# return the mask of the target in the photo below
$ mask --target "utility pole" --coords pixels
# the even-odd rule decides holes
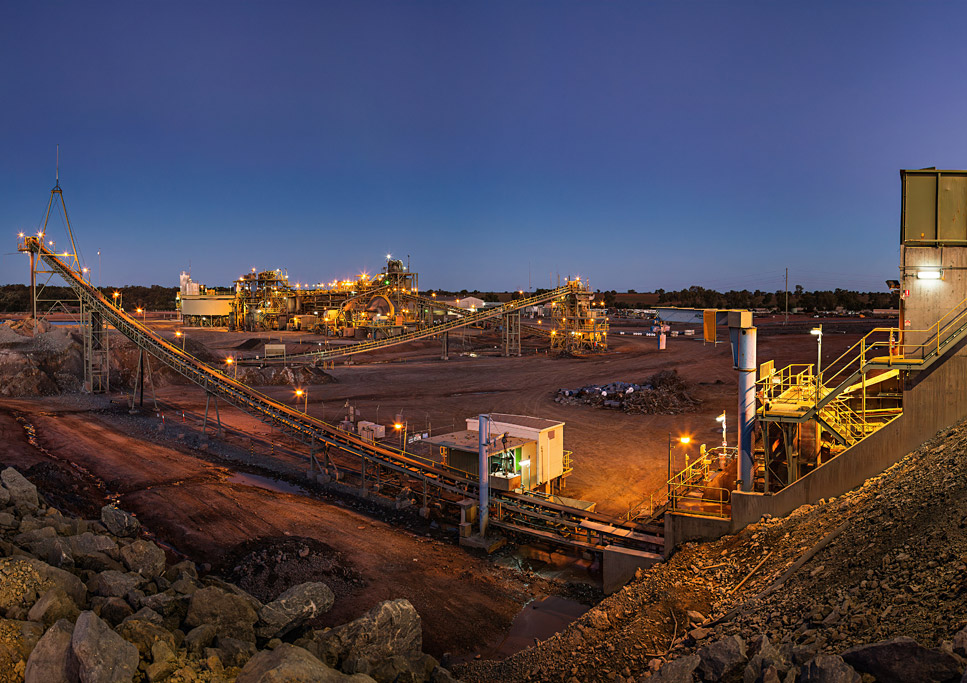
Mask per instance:
[[[785,272],[785,323],[783,324],[788,324],[788,267],[786,267]]]

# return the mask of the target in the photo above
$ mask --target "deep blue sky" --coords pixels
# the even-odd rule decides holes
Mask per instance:
[[[176,284],[178,272],[190,263],[196,281],[223,285],[250,268],[286,267],[293,281],[327,280],[381,267],[386,252],[410,258],[424,288],[515,289],[548,285],[550,274],[581,274],[601,289],[708,287],[780,289],[786,265],[792,287],[881,289],[897,272],[900,168],[967,168],[967,5],[954,3],[806,2],[492,2],[52,3],[0,2],[0,232],[8,236],[0,263],[0,282],[26,281],[26,259],[12,253],[17,230],[38,228],[54,178],[54,144],[61,144],[61,182],[82,253],[94,268],[101,248],[104,284]]]

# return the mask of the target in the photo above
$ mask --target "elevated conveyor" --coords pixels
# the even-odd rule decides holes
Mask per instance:
[[[86,307],[102,316],[104,323],[113,327],[136,345],[204,390],[208,393],[273,426],[310,446],[310,454],[315,447],[328,446],[359,458],[364,468],[367,462],[397,474],[400,478],[412,483],[412,490],[433,488],[439,497],[452,500],[476,496],[477,483],[462,472],[382,445],[372,443],[283,404],[225,375],[168,342],[106,299],[36,237],[21,238],[19,250],[34,254],[65,280]],[[603,552],[611,546],[647,553],[661,552],[662,544],[659,529],[511,492],[491,492],[491,520],[494,524],[530,538],[586,550]],[[567,294],[567,287],[516,304],[510,310]],[[491,309],[474,318],[474,322],[505,313],[507,309]]]
[[[388,338],[299,354],[289,354],[284,357],[275,357],[264,359],[238,359],[239,364],[260,364],[280,363],[291,364],[300,360],[329,360],[394,346],[422,339],[431,338],[458,329],[478,324],[484,321],[519,311],[527,307],[565,297],[573,290],[570,284],[556,289],[524,299],[519,299],[491,308],[482,309],[475,312],[468,312],[462,309],[458,309],[463,314],[461,318],[444,322],[411,332]]]

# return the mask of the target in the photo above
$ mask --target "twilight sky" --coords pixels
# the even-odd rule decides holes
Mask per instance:
[[[174,284],[190,263],[195,281],[223,286],[248,269],[286,267],[293,282],[328,280],[380,269],[387,253],[410,260],[423,288],[512,289],[546,286],[559,275],[587,275],[598,289],[676,289],[694,284],[721,289],[781,289],[783,268],[790,268],[790,287],[881,289],[897,272],[901,168],[967,168],[967,5],[961,3],[807,2],[351,2],[0,3],[0,236],[0,283],[27,281],[26,257],[15,253],[15,233],[39,228],[54,179],[54,144],[61,144],[61,183],[81,252],[102,284]]]

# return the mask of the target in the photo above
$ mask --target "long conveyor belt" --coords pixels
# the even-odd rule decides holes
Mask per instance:
[[[403,478],[461,497],[474,495],[478,484],[460,472],[436,463],[428,462],[386,446],[372,443],[276,401],[244,384],[232,379],[168,342],[113,304],[35,237],[26,237],[20,245],[20,250],[33,252],[61,276],[78,296],[84,308],[100,316],[104,324],[112,326],[135,344],[210,394],[308,444],[333,447],[398,474]],[[491,518],[495,525],[541,540],[592,551],[602,551],[611,545],[638,551],[654,552],[663,546],[660,529],[562,505],[531,495],[491,491]],[[555,291],[534,299],[546,300],[565,292]]]
[[[300,359],[309,360],[313,359],[326,360],[372,351],[430,337],[434,337],[453,330],[477,324],[486,320],[517,311],[527,307],[564,297],[571,291],[570,286],[566,285],[557,289],[527,298],[515,300],[498,306],[464,314],[461,318],[444,322],[411,332],[387,338],[299,354],[293,354],[256,360],[248,359],[238,359],[239,364],[291,363]]]

